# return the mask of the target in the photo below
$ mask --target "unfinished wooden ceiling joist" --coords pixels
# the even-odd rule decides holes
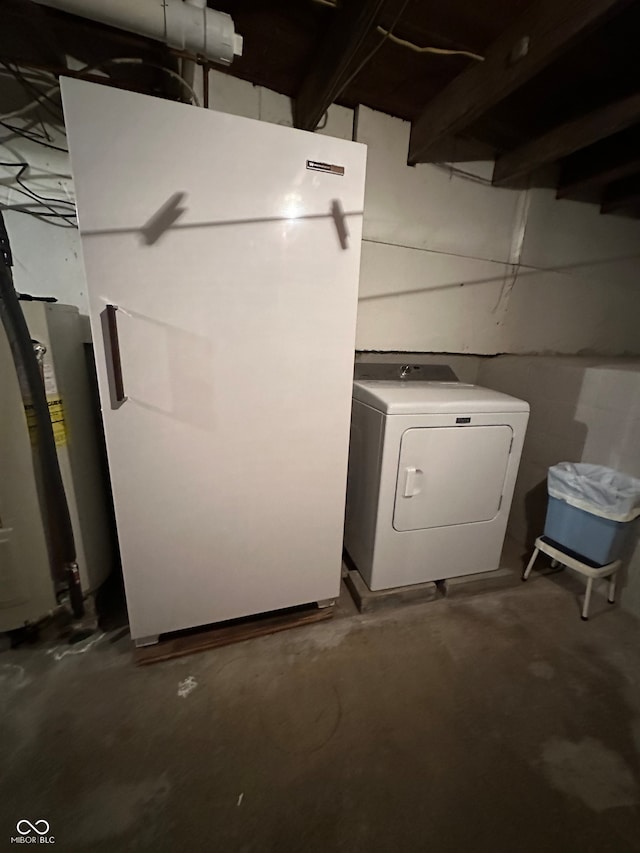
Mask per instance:
[[[633,215],[638,211],[636,187],[640,178],[640,65],[637,61],[637,35],[640,30],[640,0],[486,0],[482,3],[459,0],[299,0],[208,0],[210,6],[233,15],[236,31],[244,36],[244,53],[224,72],[291,97],[295,125],[308,130],[316,129],[332,102],[353,108],[361,104],[411,122],[410,144],[406,159],[411,164],[479,159],[495,159],[494,183],[504,186],[556,186],[558,197],[599,203],[603,212]],[[5,0],[23,9],[23,33],[16,17],[0,36],[0,57],[16,60],[51,62],[51,56],[75,55],[89,64],[109,56],[132,55],[132,36],[19,0]],[[159,57],[159,46],[139,39],[139,51]],[[32,38],[34,24],[43,33],[39,40]],[[126,86],[125,69],[118,69],[119,79]],[[175,59],[165,50],[164,60],[175,65]],[[25,24],[32,10],[30,32]]]
[[[558,198],[564,198],[594,189],[597,191],[606,185],[640,172],[640,125],[610,137],[565,159],[558,183],[557,194]]]
[[[624,0],[536,0],[486,51],[484,61],[469,69],[454,80],[429,104],[412,126],[408,161],[412,164],[430,161],[429,150],[439,139],[462,132],[487,111],[531,79],[557,57],[560,52],[568,49],[577,38],[615,8],[623,5]]]
[[[493,182],[497,185],[507,185],[514,180],[531,173],[540,166],[564,158],[630,126],[640,120],[640,93],[607,105],[600,109],[555,127],[542,136],[534,139],[517,148],[498,157],[495,164]]]
[[[377,20],[386,0],[364,0],[361,4],[352,3],[345,9],[336,9],[335,17],[323,41],[317,58],[302,82],[299,92],[293,102],[294,121],[298,128],[314,131],[325,112],[344,88],[349,76],[354,73],[354,60],[360,48]]]
[[[618,181],[611,184],[606,188],[603,198],[601,209],[603,213],[611,212],[625,209],[640,203],[640,175],[636,175],[630,181]]]

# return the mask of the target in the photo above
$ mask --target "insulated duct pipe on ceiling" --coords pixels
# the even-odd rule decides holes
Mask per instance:
[[[242,56],[243,38],[235,32],[233,20],[228,14],[186,3],[181,0],[34,0],[39,4],[161,41],[172,47],[204,56],[211,61],[230,66],[234,56]]]

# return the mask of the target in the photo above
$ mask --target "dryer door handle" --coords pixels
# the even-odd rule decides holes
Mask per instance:
[[[415,496],[421,492],[421,479],[423,474],[422,470],[416,467],[407,467],[405,470],[405,477],[404,494],[403,496],[407,498]]]

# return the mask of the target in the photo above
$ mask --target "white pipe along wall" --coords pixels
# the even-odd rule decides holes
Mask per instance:
[[[227,14],[180,0],[87,0],[34,0],[40,4],[163,42],[172,47],[201,55],[214,62],[230,66],[234,56],[242,56],[243,43],[242,36],[235,33],[233,19]]]

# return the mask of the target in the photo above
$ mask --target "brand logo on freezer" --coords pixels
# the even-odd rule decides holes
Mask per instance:
[[[345,170],[344,166],[312,160],[306,160],[306,169],[328,173],[340,176],[344,176]]]
[[[10,839],[12,844],[51,844],[55,843],[55,838],[49,834],[50,828],[49,822],[43,819],[39,819],[32,822],[26,819],[20,819],[16,825],[16,830],[18,835]]]

